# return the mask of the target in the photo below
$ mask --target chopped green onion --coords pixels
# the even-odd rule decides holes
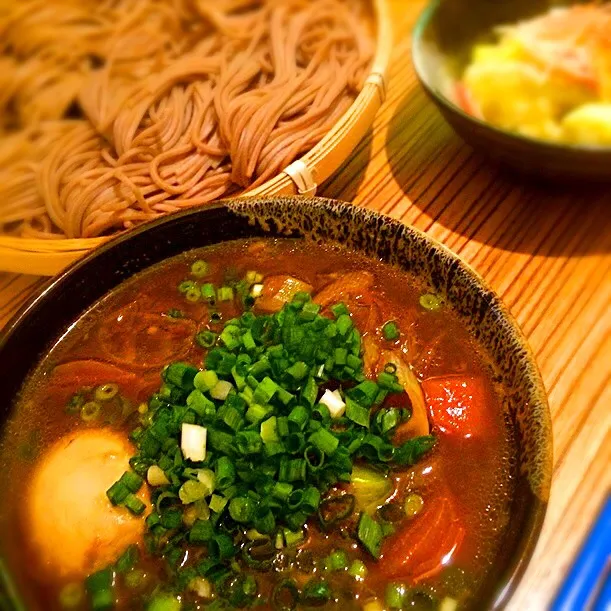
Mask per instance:
[[[206,456],[207,434],[207,429],[198,425],[183,423],[181,430],[181,448],[184,458],[196,462],[203,461]]]
[[[126,471],[121,477],[119,481],[127,488],[129,492],[136,493],[141,487],[143,483],[143,479],[136,473],[131,471]]]
[[[422,308],[429,311],[436,311],[440,310],[443,305],[442,299],[436,295],[431,293],[428,293],[423,295],[419,298],[419,302]]]
[[[215,344],[218,336],[211,331],[206,330],[198,333],[195,338],[198,345],[203,348],[206,349],[213,347]]]
[[[218,289],[217,297],[219,302],[233,301],[234,297],[234,293],[233,288],[224,286]]]
[[[292,491],[287,500],[287,505],[290,510],[295,510],[299,508],[302,504],[303,500],[303,492],[301,489],[297,489]]]
[[[363,406],[368,408],[372,406],[376,398],[379,391],[378,384],[370,380],[365,380],[349,391],[349,394],[351,398]]]
[[[109,401],[116,397],[119,391],[119,386],[116,384],[104,384],[97,387],[94,392],[95,398],[98,401],[104,402]]]
[[[209,265],[206,261],[202,260],[196,260],[191,266],[191,274],[197,278],[201,278],[204,277],[208,274],[210,270]]]
[[[147,480],[148,484],[154,487],[167,485],[171,484],[165,473],[158,465],[151,465],[147,471]]]
[[[206,544],[213,539],[215,532],[213,524],[208,520],[199,520],[194,523],[189,532],[189,541],[193,544],[197,545]]]
[[[244,426],[244,419],[239,410],[225,402],[225,403],[218,411],[218,418],[223,421],[226,426],[234,431],[238,431]]]
[[[397,368],[396,364],[392,363],[387,363],[384,367],[384,371],[387,373],[392,374],[396,374]]]
[[[242,342],[244,346],[247,351],[251,351],[255,350],[257,346],[255,341],[250,330],[242,335]]]
[[[415,493],[411,493],[406,497],[404,505],[404,509],[406,517],[414,517],[419,514],[422,510],[424,506],[424,502],[421,496]]]
[[[193,382],[198,370],[189,364],[183,363],[172,363],[163,371],[163,377],[166,383],[171,384],[182,389],[189,390],[193,389]]]
[[[402,390],[393,368],[381,372],[380,384],[366,378],[363,369],[361,337],[344,305],[334,307],[335,321],[325,317],[307,293],[297,295],[277,313],[261,316],[250,310],[227,321],[218,334],[202,329],[195,339],[205,351],[203,372],[188,363],[172,363],[163,370],[163,385],[140,413],[140,424],[130,435],[139,452],[130,462],[135,474],[126,476],[110,494],[119,506],[141,502],[133,495],[141,475],[159,486],[151,492],[155,509],[146,519],[146,546],[150,553],[163,555],[176,575],[169,585],[178,592],[203,579],[215,588],[214,608],[249,605],[257,594],[257,582],[240,569],[244,567],[271,569],[277,550],[303,543],[305,522],[317,513],[323,529],[331,529],[335,523],[352,518],[356,504],[362,513],[354,537],[374,556],[379,553],[382,538],[389,530],[388,522],[370,517],[386,502],[392,483],[384,474],[364,478],[360,460],[379,468],[399,456],[398,464],[409,464],[418,457],[418,449],[404,444],[395,449],[389,438],[408,410],[383,407],[387,393]],[[212,292],[213,284],[195,287],[209,302],[227,299],[237,291],[240,306],[256,282],[226,283]],[[342,552],[330,554],[329,566],[334,570],[364,572]],[[205,555],[184,567],[185,543],[206,546]],[[347,483],[353,493],[321,500],[335,484]],[[318,603],[326,605],[333,596],[319,584]],[[293,601],[290,588],[281,588],[291,606],[299,603],[299,591]],[[257,538],[242,545],[244,533],[257,533]]]
[[[263,533],[267,534],[271,534],[274,530],[276,526],[276,522],[273,514],[270,510],[268,510],[257,516],[254,521],[254,524],[257,530]]]
[[[286,369],[285,373],[290,376],[295,380],[300,380],[304,378],[307,374],[309,372],[309,368],[306,363],[302,362],[297,362],[293,364],[293,365]]]
[[[216,386],[219,380],[216,372],[208,370],[198,371],[194,378],[193,383],[196,389],[200,390],[202,392],[207,392]]]
[[[436,438],[430,435],[413,438],[411,439],[399,447],[395,449],[394,456],[394,462],[403,466],[410,466],[415,464],[427,453],[435,446]]]
[[[263,291],[264,287],[264,285],[260,283],[255,283],[257,284],[252,285],[249,296],[254,299],[260,297]]]
[[[400,332],[398,327],[396,323],[392,321],[385,324],[382,328],[382,333],[385,340],[390,341],[394,341],[400,338]]]
[[[221,513],[224,509],[228,502],[228,500],[222,496],[216,495],[212,495],[212,496],[209,502],[209,509],[216,513]]]
[[[337,331],[341,336],[345,336],[352,328],[353,322],[348,314],[342,314],[337,318],[336,323]]]
[[[200,293],[199,289],[196,287],[186,291],[185,296],[186,300],[191,303],[195,303],[199,301],[200,299]]]
[[[92,609],[98,611],[110,609],[114,606],[115,600],[115,595],[113,590],[114,580],[113,570],[109,567],[92,574],[85,581],[85,586],[90,597]]]
[[[329,603],[332,597],[332,591],[330,586],[327,581],[318,578],[314,578],[304,585],[302,596],[302,601],[305,606],[321,606]]]
[[[335,317],[338,318],[342,315],[349,315],[349,311],[345,304],[343,303],[339,303],[332,306],[331,305],[331,310]]]
[[[303,529],[296,532],[292,531],[288,529],[284,529],[284,537],[287,547],[293,546],[303,542],[305,539],[305,535]]]
[[[403,608],[406,594],[406,587],[402,584],[389,583],[386,587],[385,594],[385,600],[387,608],[393,610],[399,610]]]
[[[320,470],[323,466],[325,462],[325,453],[315,446],[311,445],[304,450],[304,457],[307,463],[308,468],[312,471],[316,471]]]
[[[326,429],[322,428],[309,436],[308,441],[322,452],[327,455],[332,455],[336,450],[339,444],[339,439]]]
[[[241,454],[246,455],[258,454],[262,449],[263,443],[260,434],[254,431],[242,431],[235,436],[235,445]]]
[[[138,497],[131,493],[130,492],[124,500],[122,504],[134,515],[140,515],[145,511],[146,506]]]
[[[367,551],[375,558],[379,558],[381,549],[382,537],[382,530],[380,524],[370,517],[367,513],[363,512],[360,517],[358,525],[357,534],[359,540]]]
[[[183,483],[179,490],[179,497],[183,504],[190,504],[202,499],[211,493],[211,491],[207,485],[199,481],[192,480],[188,480]]]
[[[329,571],[334,571],[347,570],[349,562],[348,556],[345,550],[334,550],[326,559],[326,566]]]
[[[229,350],[234,350],[240,346],[242,342],[241,337],[241,332],[239,327],[231,325],[227,325],[223,330],[220,335],[220,339]]]
[[[269,409],[260,405],[254,404],[250,406],[245,415],[246,419],[253,424],[256,424],[263,420],[269,413]]]
[[[304,433],[291,433],[287,438],[285,442],[285,446],[287,451],[292,454],[298,454],[302,453],[306,445]]]
[[[256,509],[255,503],[248,497],[234,497],[229,504],[229,513],[235,521],[242,524],[251,522],[254,518]]]
[[[331,391],[327,388],[320,400],[320,403],[324,405],[328,408],[331,418],[336,419],[341,418],[344,414],[346,410],[346,404],[342,398],[339,390]]]
[[[279,469],[279,481],[286,482],[305,481],[307,473],[307,462],[303,459],[295,459],[291,460],[287,460],[281,461]]]
[[[106,494],[112,505],[116,506],[122,503],[130,493],[127,487],[119,480],[112,485],[106,492]]]
[[[216,291],[215,286],[211,283],[206,283],[201,286],[201,295],[204,300],[208,302],[209,305],[214,305],[216,302]]]
[[[265,404],[269,403],[276,393],[280,387],[270,378],[266,376],[257,386],[254,392],[254,398],[256,402],[261,404]]]
[[[262,274],[254,270],[250,270],[246,272],[245,276],[245,280],[250,283],[252,284],[262,282],[264,278]]]
[[[222,490],[233,484],[236,476],[235,468],[230,458],[226,456],[221,456],[216,462],[215,470],[216,480],[219,489]]]
[[[119,573],[126,573],[132,569],[137,563],[139,559],[139,551],[137,545],[130,545],[121,556],[120,556],[115,565],[115,570]]]
[[[80,415],[82,420],[86,422],[90,422],[98,419],[100,415],[101,409],[102,406],[97,402],[91,401],[84,404],[81,408]]]
[[[201,390],[194,389],[189,395],[186,402],[187,406],[201,417],[210,417],[216,415],[216,408],[213,402],[204,396]]]
[[[350,420],[363,427],[369,428],[369,421],[370,411],[353,400],[348,397],[346,403],[346,417]]]
[[[306,424],[309,419],[309,413],[306,407],[300,406],[295,406],[288,416],[289,427],[292,423],[296,429],[302,432]]]
[[[321,497],[320,491],[314,486],[310,486],[305,489],[303,493],[303,497],[301,507],[309,513],[314,513],[318,508],[320,503]]]
[[[196,283],[190,280],[185,280],[178,285],[178,289],[180,293],[185,294],[191,290],[197,290],[197,287],[198,288]]]
[[[151,601],[146,608],[146,611],[180,611],[182,606],[181,601],[173,595],[167,594],[158,594]]]
[[[362,581],[367,575],[367,569],[366,565],[362,561],[357,559],[353,561],[348,570],[349,574],[356,579]]]
[[[353,514],[355,506],[355,497],[350,494],[343,494],[343,495],[327,499],[321,503],[318,509],[318,513],[321,524],[325,529],[349,517]]]
[[[272,417],[262,422],[261,427],[261,437],[264,443],[269,444],[267,443],[275,442],[279,441],[276,425],[277,421],[276,417]]]
[[[273,489],[272,493],[273,497],[282,502],[286,502],[288,499],[293,489],[292,483],[284,482],[276,482]]]
[[[208,544],[209,553],[213,557],[223,560],[234,556],[237,551],[230,536],[223,534],[221,534],[214,537]]]
[[[370,513],[374,513],[378,507],[385,502],[392,490],[392,483],[386,475],[378,470],[372,468],[359,465],[355,465],[351,477],[351,488],[355,495],[357,506],[363,511]]]

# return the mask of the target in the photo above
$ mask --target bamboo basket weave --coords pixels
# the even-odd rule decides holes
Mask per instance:
[[[298,194],[312,196],[316,194],[318,186],[333,174],[351,154],[372,124],[376,114],[385,99],[387,72],[392,46],[392,29],[386,0],[371,0],[375,15],[377,47],[371,70],[362,91],[348,110],[318,145],[274,178],[257,188],[246,191],[239,197],[290,195]],[[109,240],[113,236],[107,237],[76,239],[31,239],[0,235],[0,271],[39,275],[54,275],[91,250]]]

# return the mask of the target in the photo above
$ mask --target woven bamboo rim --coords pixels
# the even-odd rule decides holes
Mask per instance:
[[[239,197],[290,195],[298,194],[311,196],[316,195],[317,187],[333,174],[351,154],[372,124],[375,116],[386,97],[387,72],[392,48],[392,28],[386,0],[372,0],[376,22],[377,47],[371,71],[361,92],[352,105],[339,121],[317,146],[274,178],[257,188],[244,193]],[[108,237],[77,239],[34,239],[0,236],[0,271],[39,275],[54,275],[91,250],[112,238]]]

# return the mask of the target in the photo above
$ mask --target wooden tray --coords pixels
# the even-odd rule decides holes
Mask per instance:
[[[372,0],[376,22],[377,47],[370,74],[361,92],[352,105],[330,132],[313,149],[274,178],[257,188],[245,192],[241,197],[301,194],[311,196],[316,195],[317,187],[333,174],[350,155],[372,124],[375,116],[385,99],[387,84],[387,70],[392,49],[392,29],[386,0]],[[107,237],[78,239],[34,239],[0,236],[0,271],[39,275],[54,275],[83,255],[111,238]]]

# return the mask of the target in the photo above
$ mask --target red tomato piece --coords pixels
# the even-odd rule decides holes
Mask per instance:
[[[436,575],[450,562],[463,541],[465,532],[456,514],[453,503],[449,497],[438,497],[427,502],[424,511],[410,522],[394,536],[389,538],[384,542],[379,567],[380,573],[388,579],[406,580],[415,583]]]
[[[485,390],[481,379],[457,375],[453,376],[430,378],[422,382],[422,387],[427,405],[431,414],[434,426],[444,433],[456,435],[467,438],[478,435],[483,433],[483,411],[485,407]]]

